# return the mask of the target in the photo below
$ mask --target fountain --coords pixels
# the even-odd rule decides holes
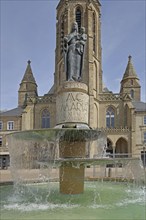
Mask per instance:
[[[77,194],[83,192],[84,184],[84,164],[90,160],[89,158],[85,158],[86,146],[88,142],[99,137],[100,140],[104,136],[99,132],[93,130],[81,129],[73,129],[69,128],[67,129],[50,129],[29,131],[14,133],[8,137],[8,142],[10,146],[11,166],[13,176],[14,174],[14,179],[19,181],[23,180],[23,174],[22,169],[38,169],[45,166],[49,169],[52,169],[52,167],[59,167],[59,171],[60,187],[60,192],[67,194]],[[25,181],[25,175],[24,178]]]
[[[2,205],[2,216],[7,219],[64,219],[117,219],[121,219],[141,220],[145,218],[145,187],[144,170],[140,162],[139,158],[109,158],[105,153],[106,136],[103,132],[89,128],[87,121],[88,108],[84,107],[88,105],[88,96],[85,92],[86,85],[79,82],[65,82],[64,86],[59,93],[59,97],[57,100],[57,109],[58,113],[57,124],[55,128],[51,129],[31,130],[13,133],[7,136],[8,145],[11,159],[11,170],[14,181],[14,188],[11,186],[2,186],[3,190],[1,205]],[[116,175],[111,174],[107,164],[113,164]],[[79,116],[82,111],[83,117]],[[78,114],[75,113],[78,109]],[[108,168],[108,174],[106,173]]]
[[[115,158],[105,157],[104,148],[100,149],[105,144],[106,136],[100,131],[90,129],[84,124],[63,123],[52,129],[34,130],[18,132],[8,135],[8,143],[11,159],[11,170],[14,181],[14,187],[10,186],[1,186],[2,197],[1,202],[1,212],[2,219],[69,219],[117,219],[142,220],[145,218],[145,184],[143,168],[138,158]],[[102,177],[102,171],[107,169],[106,164],[114,164],[115,169],[123,169],[123,175],[121,179],[116,176],[105,178],[106,172]],[[95,152],[99,156],[94,159],[94,155],[89,157],[88,153],[92,147],[95,148]],[[89,173],[91,178],[88,178],[88,169],[93,171]],[[122,164],[122,168],[119,168],[119,164]],[[100,166],[101,172],[98,171]],[[121,172],[118,170],[117,175]]]

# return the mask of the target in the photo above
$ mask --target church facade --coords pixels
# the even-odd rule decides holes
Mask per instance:
[[[145,152],[144,146],[146,142],[146,103],[141,101],[141,88],[139,79],[133,65],[131,56],[128,57],[128,61],[125,65],[125,71],[121,80],[121,84],[119,93],[115,94],[103,86],[102,58],[101,37],[101,14],[100,10],[101,6],[99,0],[60,0],[57,9],[56,38],[55,65],[54,84],[47,94],[43,96],[39,96],[37,90],[37,84],[34,77],[30,61],[29,60],[18,91],[18,107],[0,114],[0,148],[1,168],[7,167],[9,160],[9,154],[6,141],[6,135],[11,132],[17,131],[37,129],[52,128],[57,125],[57,112],[56,101],[60,91],[63,87],[65,82],[67,81],[65,69],[64,54],[64,37],[70,33],[73,22],[77,21],[79,33],[84,26],[87,37],[84,55],[82,74],[80,82],[86,85],[89,98],[88,113],[88,119],[87,123],[90,128],[103,131],[107,137],[107,153],[117,156],[122,155],[122,157],[140,157],[143,161]],[[92,152],[92,156],[94,156],[94,152]]]

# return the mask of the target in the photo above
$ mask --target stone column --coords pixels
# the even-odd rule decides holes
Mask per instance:
[[[60,178],[60,192],[66,194],[78,194],[83,193],[84,189],[84,165],[80,165],[78,162],[76,166],[73,165],[74,158],[81,158],[85,157],[85,142],[77,141],[73,142],[65,141],[61,141],[60,144],[60,158],[65,159],[69,158],[70,160],[70,162],[62,162],[59,172]]]
[[[72,133],[71,138],[67,137],[61,137],[59,144],[59,156],[62,160],[60,168],[60,192],[66,194],[78,194],[83,193],[84,189],[84,166],[79,164],[75,167],[73,162],[75,158],[85,158],[86,141],[82,139],[81,141],[80,137],[74,137],[73,131],[76,130],[78,125],[88,125],[89,98],[87,92],[88,90],[86,85],[82,83],[78,82],[71,81],[67,81],[59,91],[57,97],[56,101],[57,121],[57,125],[61,126],[65,129],[72,129]],[[65,162],[64,159],[69,159],[68,162]]]

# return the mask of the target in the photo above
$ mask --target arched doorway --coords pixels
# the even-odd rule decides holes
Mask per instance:
[[[118,139],[118,141],[116,143],[115,153],[116,155],[114,156],[119,157],[128,157],[128,142],[123,138],[122,138]]]

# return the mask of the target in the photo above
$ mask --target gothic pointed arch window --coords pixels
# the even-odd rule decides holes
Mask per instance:
[[[93,16],[93,50],[95,54],[96,51],[96,16],[94,11]]]
[[[134,91],[133,88],[130,92],[131,98],[134,99]]]
[[[78,29],[80,33],[81,25],[81,20],[82,16],[81,9],[80,7],[77,7],[75,14],[77,25],[78,23]]]
[[[49,109],[44,109],[42,112],[42,116],[41,114],[42,118],[41,116],[42,122],[42,126],[40,127],[45,128],[50,128],[50,114],[48,110]]]
[[[115,126],[115,113],[113,108],[111,107],[109,107],[106,112],[106,127],[110,128],[114,128]]]

